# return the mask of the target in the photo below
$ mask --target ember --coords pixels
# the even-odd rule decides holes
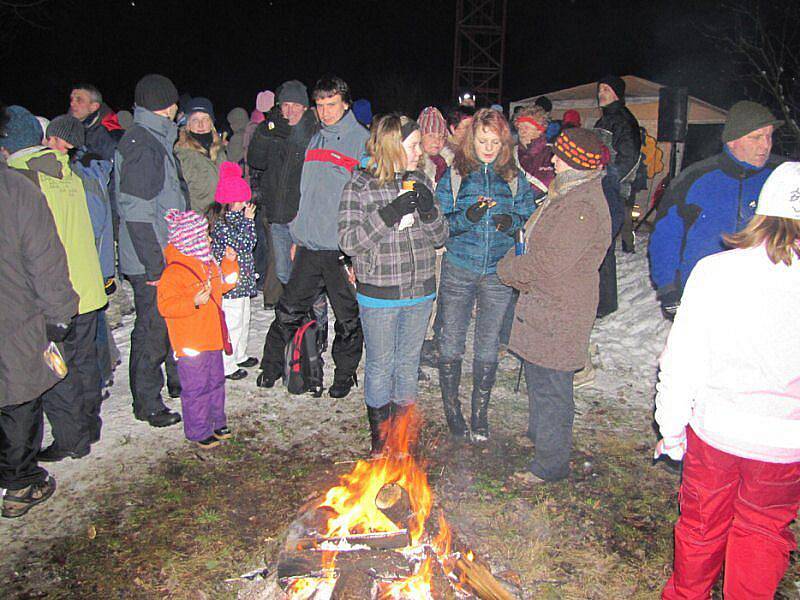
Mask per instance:
[[[443,515],[438,514],[438,530],[434,536],[425,529],[434,502],[423,463],[414,457],[413,450],[422,421],[415,408],[411,407],[384,423],[385,447],[382,457],[359,461],[351,472],[342,476],[339,485],[330,489],[322,500],[305,509],[291,528],[279,560],[278,575],[281,586],[292,600],[325,600],[329,598],[363,598],[378,600],[431,600],[444,598],[446,589],[458,589],[462,597],[505,600],[514,598],[492,575],[487,567],[477,562],[471,550],[455,552],[452,532]]]

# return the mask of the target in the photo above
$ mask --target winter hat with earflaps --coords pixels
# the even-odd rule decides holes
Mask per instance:
[[[206,218],[193,211],[181,211],[177,209],[169,209],[165,216],[168,226],[168,241],[180,252],[185,255],[194,257],[206,263],[214,262],[208,235],[208,222]]]
[[[240,202],[248,202],[251,198],[251,188],[242,177],[242,171],[239,165],[229,161],[225,161],[220,165],[218,182],[215,192],[215,201],[221,204],[230,204]]]
[[[785,162],[778,166],[767,178],[761,190],[755,214],[760,215],[800,220],[800,162]]]

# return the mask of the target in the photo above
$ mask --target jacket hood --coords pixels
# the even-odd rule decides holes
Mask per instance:
[[[227,118],[229,124],[234,132],[243,131],[249,122],[249,118],[245,108],[238,107],[233,109],[228,113]]]
[[[58,152],[51,150],[34,157],[26,161],[26,166],[32,171],[38,172],[57,179],[62,179],[64,176],[64,169],[67,168],[68,158],[65,154],[63,162],[59,159]],[[27,155],[37,153],[48,148],[41,146],[37,146],[21,150],[11,156],[11,158],[22,158]]]
[[[156,114],[151,111],[137,105],[134,110],[134,123],[140,125],[157,135],[162,137],[177,136],[177,127],[175,123],[167,118]]]

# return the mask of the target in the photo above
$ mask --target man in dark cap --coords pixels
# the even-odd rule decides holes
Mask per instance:
[[[607,174],[603,181],[603,186],[612,220],[612,240],[618,234],[625,220],[625,211],[632,209],[630,184],[634,179],[641,155],[641,137],[639,125],[635,117],[625,105],[625,81],[619,77],[611,75],[599,79],[597,89],[597,99],[603,115],[594,125],[595,130],[602,130],[606,133],[605,142],[613,149],[614,157],[612,163],[607,166]],[[616,262],[613,242],[600,269],[600,299],[597,316],[603,317],[617,310]],[[625,249],[634,250],[626,245]]]
[[[659,206],[654,230],[650,237],[649,248],[651,274],[664,314],[672,319],[679,304],[684,286],[695,264],[705,256],[725,250],[722,235],[736,232],[743,228],[753,216],[761,189],[768,176],[785,159],[771,155],[773,131],[784,123],[775,118],[768,108],[754,102],[740,101],[731,108],[722,133],[723,151],[686,169],[669,186]]]
[[[180,422],[180,415],[167,409],[161,397],[161,391],[164,383],[161,367],[166,361],[169,395],[176,397],[181,393],[175,363],[168,359],[171,354],[165,322],[158,312],[156,301],[156,287],[165,266],[163,251],[167,244],[168,234],[164,214],[171,208],[186,210],[186,200],[181,190],[173,149],[177,136],[177,127],[173,121],[177,112],[178,92],[171,80],[157,73],[143,76],[135,88],[134,124],[121,139],[115,155],[115,177],[120,218],[119,253],[120,270],[129,280],[133,287],[136,318],[132,333],[129,368],[130,384],[135,417],[155,427],[166,427]]]

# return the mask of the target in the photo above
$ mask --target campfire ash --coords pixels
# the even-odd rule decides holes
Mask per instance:
[[[278,561],[277,579],[286,596],[292,600],[364,599],[377,600],[437,600],[447,598],[479,598],[483,600],[509,600],[515,598],[469,550],[457,548],[450,527],[442,514],[438,515],[435,535],[426,528],[433,504],[433,498],[423,463],[415,458],[413,452],[421,424],[418,412],[412,406],[384,424],[385,445],[384,454],[371,460],[358,461],[351,472],[342,476],[339,485],[329,489],[323,498],[303,507],[290,529]]]

